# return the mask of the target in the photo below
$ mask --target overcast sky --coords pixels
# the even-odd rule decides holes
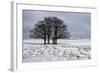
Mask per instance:
[[[62,20],[63,20],[66,25],[68,25],[68,28],[70,33],[73,39],[74,37],[76,39],[77,38],[81,38],[79,37],[84,38],[90,38],[91,34],[90,35],[91,31],[91,14],[90,13],[86,13],[72,12],[57,12],[43,11],[39,11],[27,10],[23,10],[23,15],[22,13],[23,17],[22,15],[23,19],[23,37],[24,39],[28,39],[29,37],[29,32],[33,27],[34,29],[34,25],[40,20],[43,20],[45,16],[46,17],[52,16],[57,17]]]

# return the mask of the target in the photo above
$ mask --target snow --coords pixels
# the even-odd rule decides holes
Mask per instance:
[[[22,53],[23,57],[22,55],[23,59],[22,58],[23,62],[40,62],[55,61],[61,61],[76,60],[87,60],[91,59],[91,47],[90,40],[88,39],[70,40],[64,39],[58,39],[57,43],[58,41],[58,44],[56,45],[51,44],[47,45],[49,44],[44,45],[43,42],[43,40],[41,39],[26,39],[28,40],[23,40],[23,49]]]

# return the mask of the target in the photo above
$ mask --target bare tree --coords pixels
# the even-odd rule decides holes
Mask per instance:
[[[69,40],[70,36],[69,31],[68,31],[66,23],[65,25],[64,22],[58,18],[56,17],[52,17],[53,21],[53,36],[54,34],[53,38],[52,36],[53,44],[57,44],[57,39],[68,38]]]
[[[52,39],[53,43],[53,44],[57,44],[57,39],[68,38],[69,40],[70,36],[70,35],[68,31],[67,26],[68,25],[64,24],[63,20],[60,19],[56,17],[45,17],[44,20],[40,21],[36,24],[35,25],[35,29],[34,27],[31,31],[30,37],[35,38],[39,38],[44,39],[44,44],[46,44],[46,39],[48,41],[48,45],[50,43],[50,39]]]
[[[44,44],[46,44],[46,40],[47,36],[46,33],[47,35],[47,29],[45,24],[44,21],[39,21],[36,25],[35,23],[35,27],[30,31],[30,38],[37,38],[44,39]]]
[[[52,34],[52,29],[51,31],[52,27],[52,22],[53,22],[51,17],[45,17],[44,20],[46,26],[47,32],[46,36],[47,34],[48,45],[50,43],[50,39]]]

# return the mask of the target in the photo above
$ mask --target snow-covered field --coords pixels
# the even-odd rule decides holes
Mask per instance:
[[[43,42],[43,40],[39,39],[30,39],[26,40],[23,40],[23,52],[22,50],[23,57],[22,55],[23,59],[23,62],[39,62],[54,61],[60,61],[75,60],[84,60],[91,59],[91,46],[90,41],[89,39],[85,39],[73,40],[59,39],[57,42],[59,43],[56,45],[51,44],[47,45],[49,44],[44,45]],[[51,40],[50,42],[52,42]]]

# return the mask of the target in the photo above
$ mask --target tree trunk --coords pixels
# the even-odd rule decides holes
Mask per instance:
[[[56,33],[55,40],[55,44],[57,44],[57,35]]]
[[[53,39],[53,44],[57,44],[57,39]]]
[[[46,39],[44,37],[44,44],[46,44]]]
[[[46,44],[46,33],[44,31],[44,44]]]
[[[55,44],[57,44],[57,39],[55,39]]]
[[[53,44],[57,44],[57,28],[54,32]]]
[[[50,44],[50,36],[48,34],[48,44]]]

